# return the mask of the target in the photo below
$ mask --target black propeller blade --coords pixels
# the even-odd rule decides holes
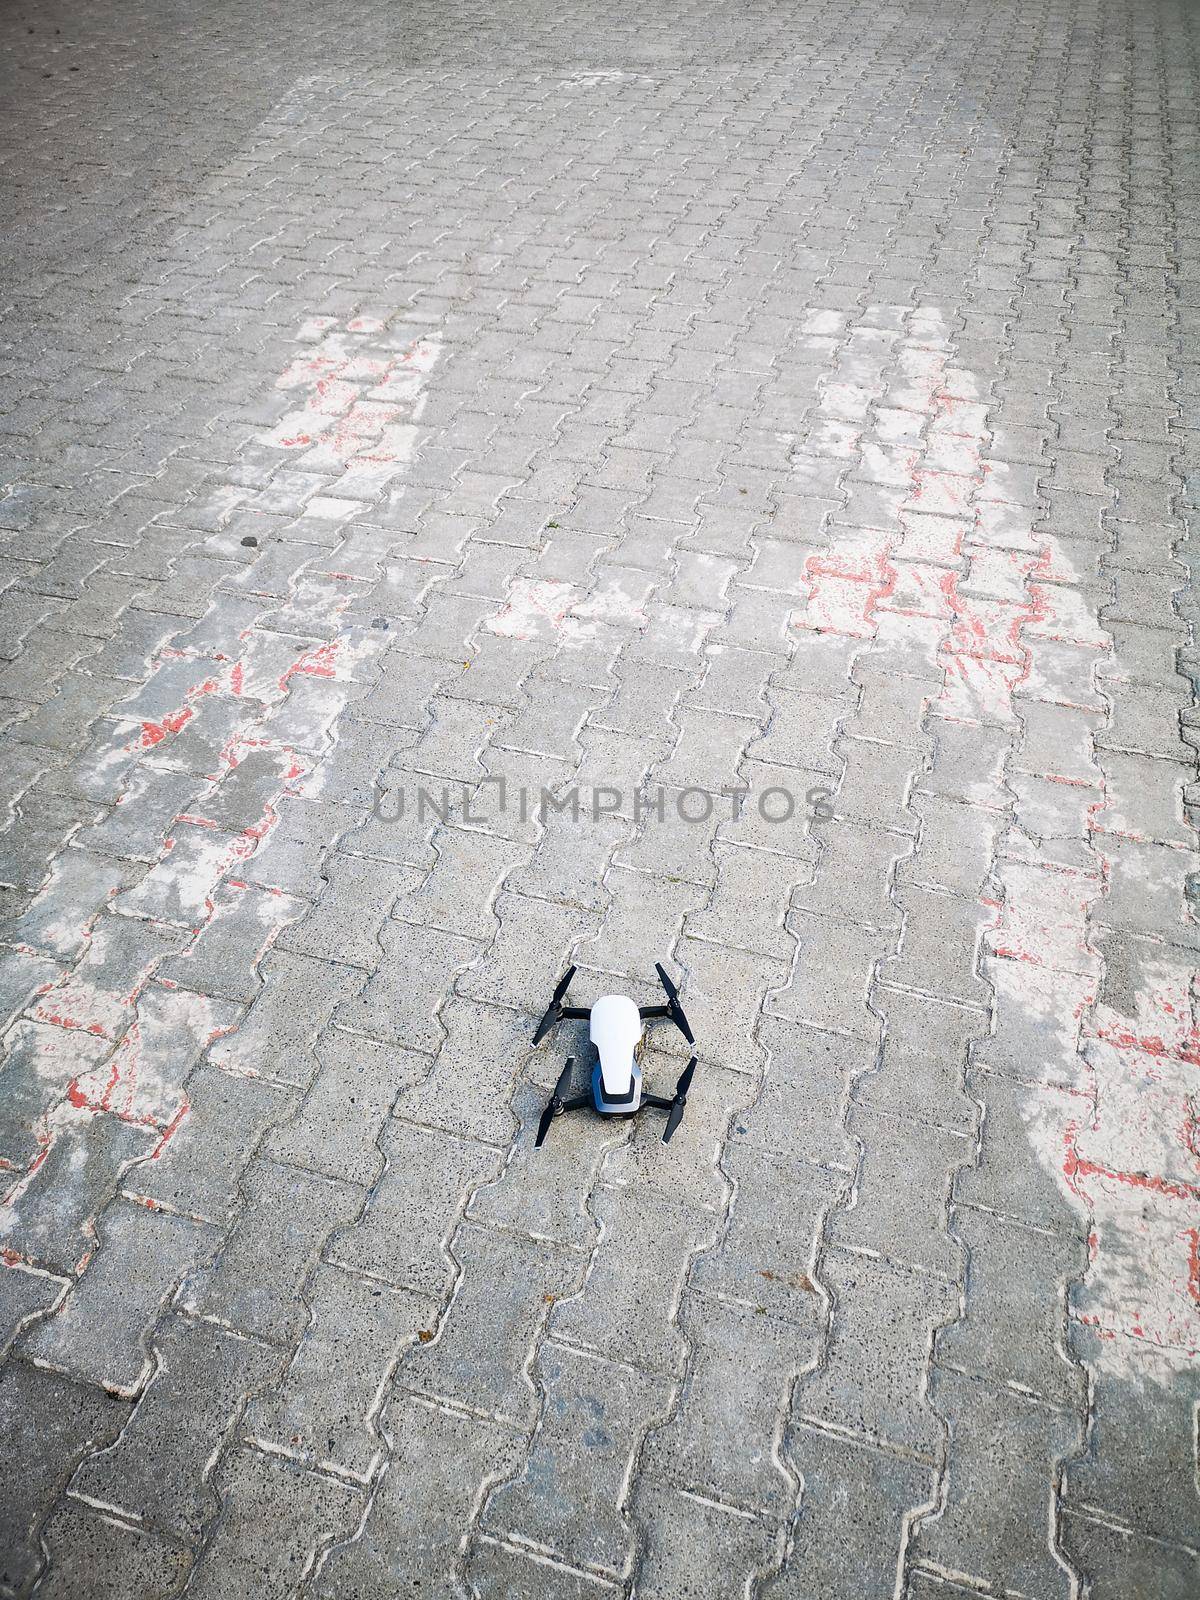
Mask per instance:
[[[686,1104],[688,1094],[697,1063],[697,1058],[692,1056],[679,1078],[663,1135],[663,1143],[669,1142],[681,1122]]]
[[[669,1015],[689,1044],[694,1044],[694,1037],[687,1019],[679,1000],[677,988],[661,964],[656,962],[656,971],[667,998]]]
[[[562,1001],[576,970],[572,964],[567,970],[554,991],[551,1001],[535,1032],[533,1043],[536,1047],[559,1019]]]
[[[541,1147],[554,1118],[563,1111],[565,1094],[570,1084],[574,1058],[568,1058],[556,1084],[554,1091],[541,1116],[535,1141],[535,1148]]]

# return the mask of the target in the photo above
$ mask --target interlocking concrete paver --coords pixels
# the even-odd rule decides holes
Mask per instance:
[[[127,1524],[103,1512],[68,1499],[59,1504],[43,1526],[41,1536],[47,1555],[47,1569],[38,1587],[41,1594],[63,1600],[86,1591],[102,1600],[155,1600],[174,1591],[185,1580],[192,1562],[187,1550],[134,1525]]]
[[[0,1385],[16,1477],[0,1596],[350,1595],[1079,1595],[1191,1594],[1200,1550],[1196,1470],[1196,749],[1195,9],[1177,0],[868,5],[865,0],[654,0],[626,17],[587,0],[480,7],[337,0],[319,9],[49,3],[0,20],[4,327],[0,350],[0,1056]],[[682,1128],[566,1119],[538,1153],[531,1132],[566,1052],[591,1062],[579,1024],[532,1052],[534,1023],[568,960],[580,1001],[619,985],[650,1004],[657,960],[679,978],[701,1061]],[[661,1027],[643,1057],[649,1083],[669,1092],[687,1047]]]
[[[129,1406],[92,1385],[77,1385],[60,1375],[23,1362],[10,1362],[0,1377],[0,1405],[6,1441],[3,1463],[3,1559],[0,1563],[0,1581],[10,1593],[26,1592],[44,1564],[38,1534],[61,1489],[65,1487],[77,1463],[93,1449],[110,1443],[119,1433],[129,1414]]]
[[[220,1507],[208,1480],[214,1463],[249,1394],[278,1373],[280,1353],[262,1344],[225,1331],[206,1322],[173,1315],[161,1323],[153,1344],[155,1371],[117,1442],[82,1461],[71,1482],[74,1495],[187,1543],[195,1540]]]
[[[549,1340],[541,1346],[535,1378],[549,1398],[532,1442],[522,1476],[494,1490],[483,1510],[480,1526],[554,1552],[573,1565],[622,1572],[632,1532],[621,1510],[629,1468],[648,1418],[664,1404],[670,1391],[668,1382],[596,1355],[558,1347]],[[579,1452],[570,1495],[564,1493],[555,1471],[556,1462]]]
[[[187,1217],[156,1213],[147,1206],[119,1199],[106,1208],[97,1224],[96,1259],[79,1284],[49,1318],[37,1323],[24,1344],[31,1358],[85,1379],[120,1395],[135,1395],[147,1379],[153,1361],[147,1347],[148,1335],[179,1279],[216,1249],[221,1235],[215,1228]]]
[[[240,1186],[246,1202],[243,1225],[229,1233],[215,1259],[187,1277],[177,1298],[182,1309],[247,1334],[286,1343],[299,1334],[309,1315],[302,1288],[332,1230],[358,1212],[364,1191],[358,1186],[260,1158],[245,1170]]]
[[[282,1596],[294,1593],[313,1568],[321,1552],[354,1524],[361,1509],[361,1497],[351,1486],[326,1475],[303,1471],[279,1456],[249,1448],[229,1451],[218,1466],[217,1485],[225,1510],[213,1536],[208,1559],[193,1576],[190,1588],[208,1596]],[[263,1529],[270,1529],[270,1538],[261,1538]]]
[[[276,1385],[249,1403],[244,1429],[255,1442],[365,1483],[385,1456],[376,1417],[392,1369],[406,1345],[413,1344],[436,1312],[436,1302],[403,1290],[390,1288],[332,1266],[321,1266],[308,1292],[311,1320],[289,1368]]]

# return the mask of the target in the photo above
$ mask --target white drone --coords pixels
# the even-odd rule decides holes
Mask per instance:
[[[599,1056],[591,1075],[591,1093],[568,1097],[574,1058],[568,1058],[539,1123],[535,1146],[540,1148],[554,1118],[562,1113],[591,1106],[602,1115],[633,1115],[647,1105],[668,1111],[663,1143],[669,1141],[681,1122],[697,1060],[693,1055],[678,1080],[673,1099],[642,1093],[642,1073],[639,1060],[644,1040],[644,1025],[648,1019],[670,1018],[690,1045],[695,1042],[675,986],[660,963],[655,965],[667,999],[667,1004],[639,1007],[631,998],[619,995],[604,996],[587,1009],[562,1003],[576,967],[569,968],[555,989],[552,1000],[534,1035],[536,1047],[560,1020],[589,1020],[589,1036]]]

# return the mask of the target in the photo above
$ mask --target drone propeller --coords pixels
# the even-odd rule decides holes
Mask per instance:
[[[679,1000],[677,988],[661,964],[656,962],[656,971],[667,998],[667,1014],[679,1029],[689,1044],[694,1044],[694,1037]]]
[[[577,968],[572,965],[568,969],[556,987],[549,1005],[539,1024],[535,1033],[533,1043],[535,1047],[540,1044],[542,1040],[559,1019],[562,1008],[562,1001]]]
[[[564,1099],[565,1093],[570,1083],[573,1065],[573,1058],[568,1058],[556,1084],[554,1091],[541,1116],[535,1141],[535,1148],[541,1147],[554,1118],[565,1109]]]
[[[688,1093],[697,1063],[697,1058],[692,1056],[679,1078],[663,1135],[663,1143],[669,1142],[681,1122],[686,1105]]]

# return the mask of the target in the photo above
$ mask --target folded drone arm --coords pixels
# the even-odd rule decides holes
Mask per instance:
[[[661,964],[656,962],[656,971],[662,987],[666,995],[666,1004],[654,1007],[639,1008],[643,1017],[665,1017],[671,1019],[689,1044],[694,1044],[694,1036],[679,1000],[677,988]]]
[[[564,1004],[567,989],[576,969],[571,965],[557,985],[548,1007],[537,1027],[534,1038],[535,1047],[560,1020],[586,1020],[590,1015],[590,1008],[580,1007]]]

